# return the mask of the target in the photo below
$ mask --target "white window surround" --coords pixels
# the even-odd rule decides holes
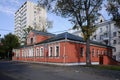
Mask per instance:
[[[60,46],[59,45],[55,45],[55,54],[54,55],[55,57],[59,57],[60,56]],[[58,49],[57,48],[58,47]],[[59,50],[57,51],[57,50]],[[58,53],[57,53],[58,52]]]
[[[37,47],[36,50],[36,56],[39,56],[39,47]]]
[[[53,56],[53,46],[49,46],[49,52],[48,56],[51,57]]]
[[[44,48],[42,47],[40,47],[40,55],[39,53],[40,57],[44,56]]]
[[[24,57],[24,50],[22,50],[22,57]]]
[[[29,57],[33,57],[34,56],[34,52],[33,54],[34,50],[35,49],[31,48],[29,50]]]

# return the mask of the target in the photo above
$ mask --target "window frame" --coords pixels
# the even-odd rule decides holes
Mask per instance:
[[[80,47],[80,57],[83,57],[84,55],[84,47]]]
[[[55,45],[55,54],[54,55],[55,57],[59,57],[60,56],[60,46],[59,45]],[[57,48],[58,47],[58,49]],[[57,50],[59,50],[57,51]],[[58,53],[57,53],[58,52]]]
[[[36,55],[34,56],[38,57],[39,55],[39,48],[37,46],[36,51]]]
[[[44,56],[44,49],[45,48],[41,47],[40,48],[39,56],[42,57]]]
[[[53,46],[49,46],[49,55],[47,56],[52,57],[53,57]]]

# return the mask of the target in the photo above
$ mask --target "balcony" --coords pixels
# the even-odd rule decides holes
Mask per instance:
[[[109,40],[109,37],[104,37],[102,38],[104,41]]]

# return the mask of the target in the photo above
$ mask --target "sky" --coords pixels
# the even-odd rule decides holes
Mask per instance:
[[[26,0],[0,0],[0,31],[1,37],[2,37],[7,34],[9,33],[13,33],[14,35],[14,14],[20,7],[25,1],[28,1]],[[49,20],[53,21],[53,28],[49,29],[48,28],[48,32],[54,33],[57,34],[57,33],[65,31],[71,28],[72,28],[72,26],[71,22],[68,21],[68,19],[60,17],[61,16],[57,16],[54,14],[48,14],[47,16]],[[101,13],[105,18],[105,19],[109,19],[108,15],[107,14],[105,8],[104,8],[100,11]],[[37,3],[38,0],[28,0],[33,2],[36,3]]]

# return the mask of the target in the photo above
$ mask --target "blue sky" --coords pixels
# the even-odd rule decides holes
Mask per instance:
[[[0,0],[0,33],[2,37],[7,34],[11,32],[12,33],[14,33],[14,14],[22,4],[26,1],[28,0],[26,0]],[[49,20],[53,21],[53,28],[47,30],[52,33],[53,33],[61,31],[67,30],[71,28],[72,28],[72,26],[70,22],[68,22],[68,19],[62,18],[58,16],[57,16],[54,14],[48,14],[48,16],[47,16]],[[108,19],[108,14],[107,16],[106,12],[104,8],[101,12],[106,19]],[[29,0],[30,1],[37,3],[38,0]]]

